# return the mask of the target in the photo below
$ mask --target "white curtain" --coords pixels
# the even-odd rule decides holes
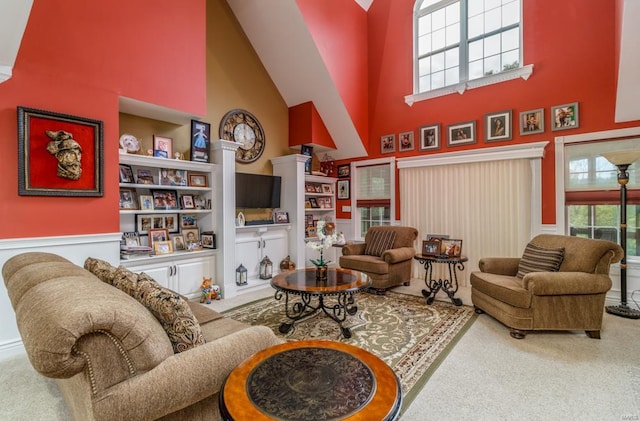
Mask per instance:
[[[497,257],[502,256],[519,257],[530,239],[531,225],[532,170],[529,159],[506,160],[464,164],[401,168],[399,172],[401,215],[402,224],[415,227],[419,230],[417,249],[421,250],[422,242],[428,234],[446,234],[452,239],[462,239],[462,254],[468,258],[464,272],[458,275],[459,285],[468,285],[469,272],[478,270],[478,261],[483,257]],[[419,278],[424,277],[424,268],[415,260],[412,276]],[[440,278],[449,276],[444,273],[445,265],[436,265],[441,273],[433,273]]]

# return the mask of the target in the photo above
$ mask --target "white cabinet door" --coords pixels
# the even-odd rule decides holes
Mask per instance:
[[[261,251],[260,245],[262,240],[260,238],[252,237],[250,238],[236,238],[236,248],[235,246],[236,255],[235,257],[236,261],[235,265],[236,269],[241,263],[247,270],[247,278],[257,277],[259,273],[259,264],[261,257],[260,253]]]
[[[204,277],[210,278],[214,277],[214,272],[209,258],[199,258],[180,261],[175,263],[176,271],[174,286],[175,286],[174,290],[179,293],[190,297],[198,294]],[[214,279],[213,279],[213,284],[220,284]]]
[[[287,231],[279,231],[278,232],[263,234],[264,246],[262,251],[263,257],[267,255],[273,264],[273,269],[274,273],[279,272],[279,266],[281,261],[289,254],[288,249]]]
[[[131,271],[137,273],[144,272],[156,281],[160,285],[167,288],[171,288],[171,281],[173,273],[173,263],[161,262],[163,263],[155,263],[147,264],[136,266],[126,266]]]

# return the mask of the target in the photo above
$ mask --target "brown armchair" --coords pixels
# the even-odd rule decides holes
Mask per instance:
[[[345,245],[342,249],[343,254],[339,260],[339,267],[360,271],[368,275],[372,281],[372,288],[382,295],[388,288],[402,284],[408,285],[411,279],[412,259],[415,254],[414,243],[419,231],[411,227],[389,226],[376,226],[368,230],[363,243]]]
[[[530,330],[584,330],[589,337],[599,339],[603,315],[605,297],[612,284],[609,274],[610,264],[620,261],[623,255],[622,249],[618,244],[608,241],[558,235],[543,234],[535,237],[525,251],[522,258],[484,258],[479,261],[479,271],[471,272],[472,301],[478,313],[485,312],[511,328],[511,336],[521,340]],[[529,264],[535,265],[548,263],[551,259],[547,252],[553,249],[563,250],[563,256],[559,259],[557,271],[538,271],[534,270],[527,273],[519,272]],[[534,251],[527,254],[527,250]]]

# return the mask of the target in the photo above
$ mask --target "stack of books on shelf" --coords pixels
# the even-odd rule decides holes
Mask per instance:
[[[148,256],[153,254],[152,248],[147,246],[121,246],[120,257],[122,260],[126,260],[137,257],[143,257]]]

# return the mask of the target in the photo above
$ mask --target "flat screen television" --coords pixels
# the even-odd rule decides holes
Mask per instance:
[[[236,172],[236,209],[280,208],[281,186],[281,176],[274,176],[255,174],[242,173]]]

